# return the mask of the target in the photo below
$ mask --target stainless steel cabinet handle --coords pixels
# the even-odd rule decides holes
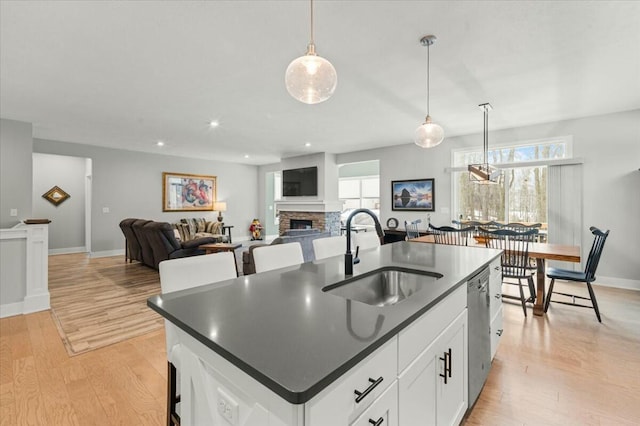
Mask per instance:
[[[371,383],[368,388],[361,392],[357,390],[354,390],[355,395],[357,396],[355,400],[356,404],[362,401],[371,391],[383,381],[383,377],[381,376],[376,380],[372,379],[374,378],[369,378],[369,382]]]
[[[379,426],[384,422],[384,418],[382,417],[380,417],[377,421],[370,419],[369,418],[369,423],[375,426]]]

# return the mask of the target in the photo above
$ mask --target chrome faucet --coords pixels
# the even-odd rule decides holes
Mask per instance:
[[[356,257],[354,258],[351,252],[351,221],[354,216],[360,213],[365,213],[372,217],[374,221],[376,230],[378,237],[382,239],[385,236],[381,225],[376,215],[371,211],[367,209],[356,209],[351,213],[346,221],[346,242],[345,265],[345,275],[353,275],[353,264],[359,262],[358,256],[359,246],[356,250]]]

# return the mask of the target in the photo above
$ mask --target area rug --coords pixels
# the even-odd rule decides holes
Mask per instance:
[[[126,263],[123,256],[91,259],[85,254],[52,256],[49,257],[49,287],[51,298],[52,316],[69,355],[73,356],[157,330],[164,325],[162,317],[146,306],[146,299],[160,293],[160,288],[158,272],[138,263]]]

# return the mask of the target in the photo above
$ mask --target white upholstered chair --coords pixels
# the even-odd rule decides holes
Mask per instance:
[[[312,241],[314,251],[315,259],[318,260],[326,258],[343,254],[346,252],[346,236],[333,236],[335,237],[319,238]]]
[[[212,254],[173,259],[160,262],[159,271],[162,294],[174,292],[230,279],[237,277],[235,258],[231,251]],[[178,388],[177,374],[180,368],[180,346],[177,340],[176,326],[165,319],[166,341],[168,365],[167,392],[167,425],[180,425],[180,418],[176,409],[179,395]]]
[[[381,244],[380,239],[376,232],[358,232],[353,235],[351,247],[353,253],[356,247],[360,247],[360,250],[365,250],[379,247]]]
[[[280,268],[296,265],[304,263],[302,248],[299,242],[282,244],[276,244],[254,248],[253,253],[256,274],[258,273]]]

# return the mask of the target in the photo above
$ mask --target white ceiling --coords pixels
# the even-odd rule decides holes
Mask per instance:
[[[316,1],[315,6],[315,39],[318,53],[333,62],[339,76],[335,95],[320,105],[304,105],[291,98],[284,87],[284,72],[289,62],[304,53],[309,37],[309,3],[305,1],[24,1],[0,1],[0,116],[34,123],[34,137],[134,150],[208,158],[250,164],[267,164],[289,156],[313,152],[339,153],[377,147],[411,143],[413,132],[425,117],[426,51],[418,42],[424,34],[435,34],[439,39],[431,49],[431,116],[445,128],[445,137],[482,132],[482,113],[476,105],[490,101],[494,107],[489,120],[492,130],[640,108],[640,2],[528,1]],[[221,122],[217,129],[207,127],[212,118]],[[167,142],[162,150],[154,145],[157,139]]]

